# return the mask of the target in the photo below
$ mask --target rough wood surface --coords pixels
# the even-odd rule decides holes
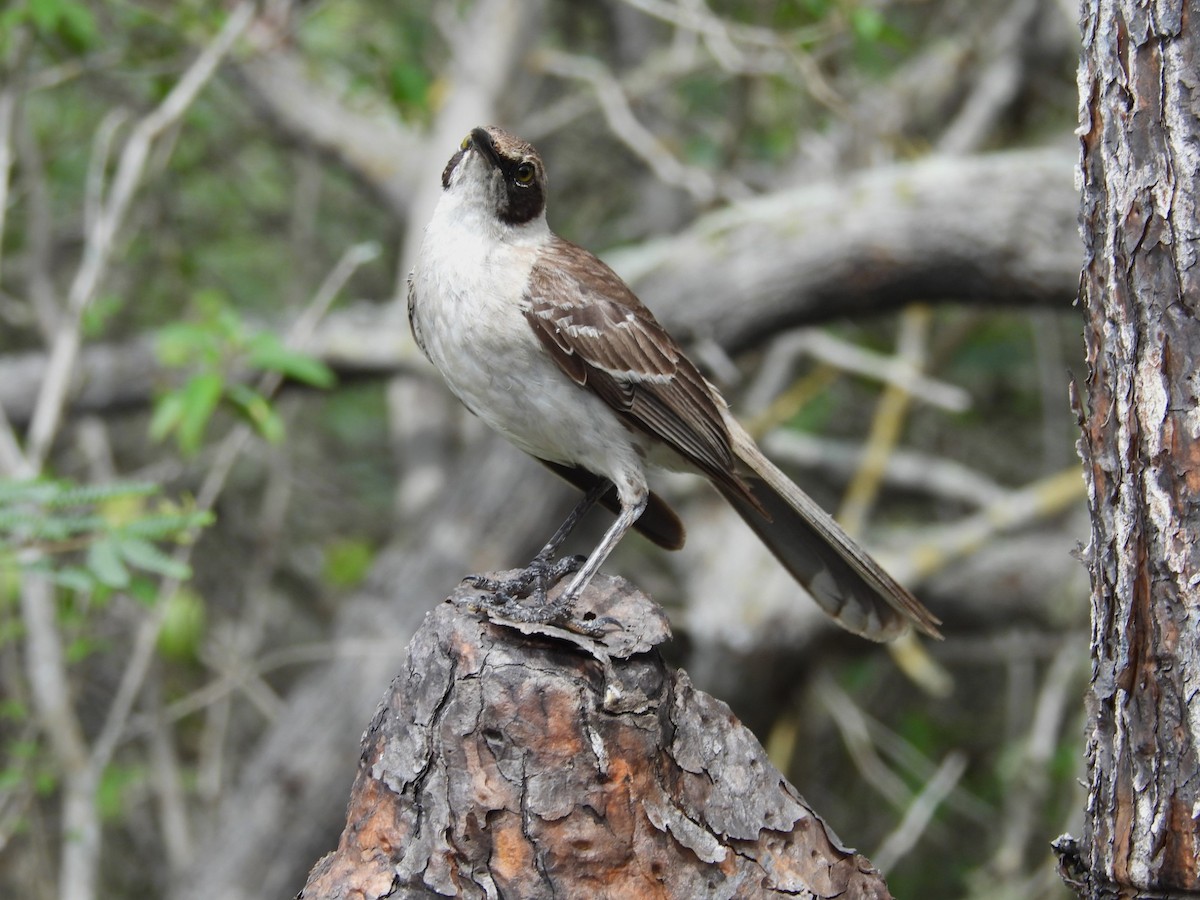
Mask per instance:
[[[410,644],[407,661],[382,701],[363,738],[361,757],[339,846],[314,867],[300,898],[386,897],[745,898],[784,896],[858,898],[890,898],[881,877],[862,856],[846,849],[769,761],[762,748],[723,703],[693,688],[685,673],[667,669],[654,647],[670,636],[662,610],[622,579],[598,576],[581,599],[581,612],[593,613],[605,634],[595,641],[556,628],[490,621],[468,608],[475,589],[463,588],[429,614]]]
[[[1087,555],[1092,578],[1092,665],[1087,746],[1089,796],[1082,843],[1060,842],[1073,882],[1084,897],[1196,896],[1200,888],[1200,563],[1196,539],[1200,527],[1200,237],[1200,131],[1196,87],[1200,42],[1200,2],[1091,0],[1083,5],[1083,52],[1080,76],[1083,203],[1081,221],[1086,254],[1080,293],[1089,313],[1085,333],[1089,368],[1080,442],[1092,516],[1092,539]]]

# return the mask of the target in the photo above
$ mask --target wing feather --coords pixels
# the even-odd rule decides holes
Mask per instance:
[[[734,473],[734,455],[718,401],[699,372],[661,325],[613,271],[590,253],[557,237],[545,251],[531,273],[525,318],[557,364],[575,382],[593,391],[634,427],[663,442],[697,468],[738,493],[752,496],[744,482]]]

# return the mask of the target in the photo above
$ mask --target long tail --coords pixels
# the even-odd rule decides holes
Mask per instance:
[[[729,486],[713,483],[783,565],[831,618],[848,630],[871,640],[888,641],[913,626],[927,635],[940,639],[940,620],[886,572],[840,528],[834,520],[761,453],[754,441],[731,416],[725,415],[735,453],[749,471],[742,477],[770,518],[765,518],[750,499]]]

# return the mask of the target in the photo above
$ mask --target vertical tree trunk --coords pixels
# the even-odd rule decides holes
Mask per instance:
[[[1200,211],[1200,105],[1197,42],[1200,0],[1083,0],[1083,52],[1080,75],[1083,198],[1081,222],[1086,254],[1080,293],[1088,309],[1086,340],[1089,369],[1081,442],[1093,527],[1088,557],[1092,579],[1092,666],[1087,750],[1089,795],[1085,833],[1072,880],[1083,896],[1144,896],[1152,892],[1200,890],[1196,859],[1200,837],[1200,469],[1200,331],[1195,320],[1200,303]]]

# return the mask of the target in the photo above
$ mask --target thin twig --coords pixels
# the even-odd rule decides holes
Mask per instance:
[[[799,49],[805,44],[816,44],[829,35],[829,26],[818,25],[781,34],[775,30],[725,20],[713,14],[702,0],[689,0],[686,6],[682,3],[669,3],[662,0],[625,0],[626,4],[643,13],[699,35],[712,57],[724,71],[747,75],[778,74],[788,77],[796,73],[813,98],[834,110],[843,110],[846,102],[839,96],[810,55]]]
[[[975,507],[984,507],[997,502],[1007,496],[1008,490],[983,473],[952,459],[912,450],[898,449],[887,458],[882,476],[889,486],[925,493],[934,498]],[[791,429],[777,428],[765,436],[761,442],[768,455],[777,460],[808,468],[816,468],[848,477],[860,463],[863,448],[860,442],[821,437]]]
[[[16,47],[12,54],[14,58],[12,65],[5,65],[6,73],[5,84],[0,90],[0,249],[2,251],[8,205],[8,195],[12,166],[14,160],[13,141],[15,114],[21,85],[19,78],[13,76],[12,70],[19,66],[24,53],[24,48],[27,38],[25,29],[17,29],[13,35]],[[0,265],[4,261],[0,252]]]
[[[989,506],[946,526],[927,530],[921,538],[906,548],[903,556],[892,556],[881,551],[878,555],[887,557],[886,567],[903,583],[918,581],[944,568],[952,561],[973,554],[983,547],[997,534],[1061,512],[1082,500],[1085,495],[1084,481],[1078,466],[1070,466],[1061,472],[1033,482],[1022,488],[1011,491]]]
[[[901,820],[871,857],[873,864],[882,871],[887,872],[915,846],[931,821],[935,812],[958,783],[965,772],[967,764],[967,755],[960,751],[952,751],[945,758],[937,771],[911,803]]]
[[[592,87],[606,121],[616,137],[645,162],[658,178],[665,183],[685,190],[697,203],[708,204],[719,196],[730,196],[732,186],[721,187],[707,171],[682,164],[636,117],[620,84],[606,67],[596,59],[545,49],[536,54],[535,62],[542,71],[562,77],[584,81]],[[750,191],[733,189],[731,193],[745,195]]]
[[[215,72],[220,62],[253,18],[255,6],[253,2],[241,2],[231,11],[218,35],[199,55],[161,104],[136,124],[122,151],[111,189],[87,236],[82,261],[68,292],[67,306],[51,349],[45,378],[36,403],[28,437],[27,462],[32,474],[40,471],[59,427],[81,340],[81,324],[84,311],[94,297],[107,270],[116,234],[123,223],[131,201],[140,183],[153,142],[167,127],[180,119]]]
[[[898,356],[878,353],[818,329],[806,329],[776,340],[761,366],[759,375],[746,397],[747,406],[752,410],[763,409],[791,378],[790,374],[799,356],[806,355],[843,371],[877,380],[883,384],[902,385],[913,398],[933,407],[955,413],[962,412],[970,407],[971,399],[969,393],[960,387],[931,377]]]
[[[896,359],[907,376],[892,380],[887,383],[876,405],[860,466],[846,490],[837,518],[852,536],[861,534],[879,491],[887,461],[898,442],[913,396],[909,385],[923,366],[932,317],[929,307],[912,304],[901,316]]]
[[[159,585],[157,607],[140,624],[125,668],[102,728],[93,745],[92,762],[100,768],[107,764],[120,740],[153,659],[155,644],[163,623],[167,606],[166,599],[180,588],[180,580],[166,577]],[[368,243],[354,246],[347,250],[319,288],[310,304],[289,330],[287,341],[293,348],[302,349],[324,313],[358,266],[374,258],[378,251],[376,245]],[[236,461],[253,436],[253,430],[246,424],[238,424],[218,445],[209,469],[196,495],[195,506],[201,512],[212,510]],[[282,375],[269,371],[260,378],[257,391],[265,397],[271,397],[282,382]],[[189,563],[194,545],[188,542],[179,546],[172,556],[178,563]]]
[[[1068,638],[1063,640],[1058,652],[1046,670],[1034,709],[1033,717],[1015,771],[1015,782],[1005,794],[1005,807],[1000,817],[1003,827],[997,848],[987,866],[989,873],[1007,880],[1028,869],[1024,857],[1033,831],[1040,819],[1039,814],[1051,784],[1048,771],[1069,706],[1068,700],[1076,695],[1080,688],[1080,679],[1087,661],[1087,654],[1080,641]]]
[[[25,260],[25,278],[31,317],[41,331],[43,342],[49,347],[58,327],[60,312],[52,270],[54,241],[50,194],[40,145],[26,108],[18,119],[15,134],[21,185],[27,212],[24,223],[26,247]]]
[[[866,782],[872,786],[894,807],[902,808],[910,803],[912,795],[907,785],[880,757],[870,736],[866,718],[854,700],[825,674],[816,680],[815,691],[817,697],[832,718],[853,761]]]
[[[2,406],[0,406],[0,476],[15,479],[28,471],[28,465],[19,445],[16,435]]]
[[[992,132],[996,123],[1018,94],[1022,83],[1023,61],[1028,33],[1043,10],[1041,0],[1017,0],[1006,7],[1006,15],[998,22],[989,23],[976,38],[977,50],[987,60],[983,66],[975,65],[973,84],[969,93],[959,107],[957,114],[938,140],[936,147],[939,153],[960,154],[977,151]]]

